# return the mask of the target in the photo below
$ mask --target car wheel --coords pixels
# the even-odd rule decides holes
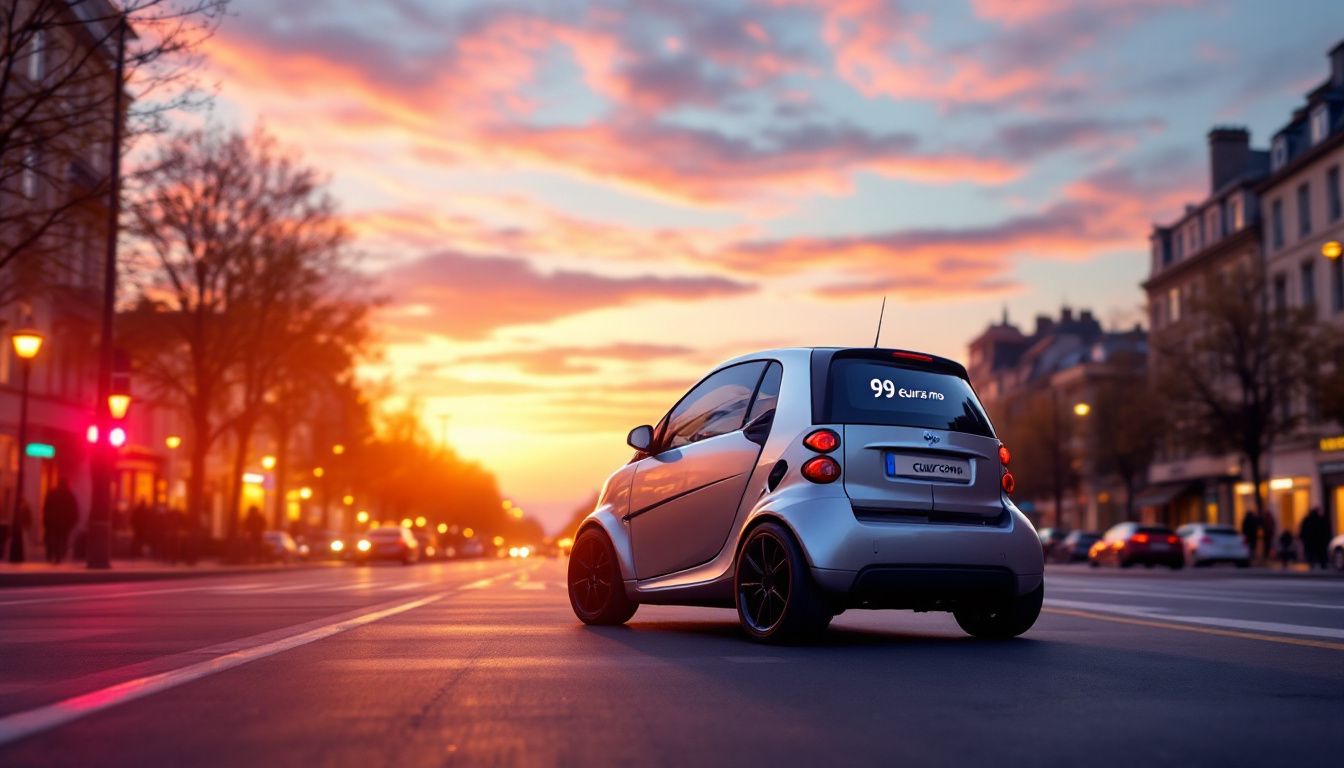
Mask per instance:
[[[737,610],[741,627],[754,640],[773,643],[813,640],[826,629],[834,615],[833,608],[812,582],[805,558],[790,533],[779,524],[768,522],[752,530],[739,551],[734,582]]]
[[[1344,548],[1337,548],[1332,552],[1331,560],[1333,567],[1337,570],[1344,571]]]
[[[625,623],[636,611],[639,605],[626,596],[613,548],[606,534],[597,528],[590,527],[579,534],[572,549],[568,567],[568,591],[571,605],[577,617],[587,625],[619,625]]]
[[[1044,587],[1043,583],[1027,595],[1017,596],[996,606],[959,609],[953,612],[955,620],[963,630],[974,637],[988,639],[1007,639],[1021,635],[1032,627],[1039,616],[1043,601]]]

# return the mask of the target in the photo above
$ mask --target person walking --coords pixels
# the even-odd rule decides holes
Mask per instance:
[[[1327,552],[1329,535],[1328,526],[1319,509],[1313,506],[1302,522],[1299,529],[1299,539],[1302,545],[1304,558],[1310,569],[1319,566],[1324,569],[1327,564]]]
[[[79,518],[78,503],[65,478],[61,478],[45,499],[43,510],[44,540],[47,561],[54,565],[63,561],[67,550],[70,534]]]
[[[14,563],[23,563],[26,559],[25,545],[26,531],[32,521],[32,514],[31,509],[26,499],[20,499],[14,518],[11,522],[10,539],[9,562]]]
[[[1244,515],[1241,527],[1242,534],[1245,540],[1251,558],[1254,559],[1258,548],[1261,525],[1260,522],[1260,515],[1252,510],[1248,510]]]
[[[249,556],[252,561],[260,561],[262,557],[262,540],[266,525],[265,520],[257,506],[251,505],[248,510],[243,524],[249,536]]]
[[[1296,552],[1294,542],[1294,537],[1290,529],[1285,527],[1279,535],[1278,542],[1278,557],[1282,566],[1286,569],[1290,563],[1296,561]]]
[[[1272,563],[1273,559],[1275,542],[1276,524],[1275,516],[1272,509],[1267,509],[1261,522],[1262,532],[1262,559],[1267,563]]]

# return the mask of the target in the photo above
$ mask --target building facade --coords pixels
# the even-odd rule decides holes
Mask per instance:
[[[1344,41],[1329,51],[1330,76],[1307,95],[1306,102],[1271,139],[1269,175],[1257,187],[1262,207],[1264,252],[1273,308],[1299,307],[1309,310],[1319,322],[1344,329],[1344,259],[1339,254],[1344,236],[1344,76]],[[1279,442],[1269,457],[1269,502],[1282,524],[1295,530],[1304,515],[1313,507],[1322,508],[1336,533],[1344,531],[1344,425],[1323,422],[1305,399],[1287,404],[1301,419],[1303,427]]]

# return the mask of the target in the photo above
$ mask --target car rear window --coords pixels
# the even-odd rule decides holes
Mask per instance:
[[[1213,535],[1218,535],[1239,536],[1240,534],[1234,529],[1228,526],[1210,526],[1205,529],[1205,533]]]
[[[387,528],[385,529],[378,529],[371,532],[370,531],[369,538],[376,539],[400,539],[402,534],[401,535],[400,529],[392,528]]]
[[[1171,529],[1165,526],[1141,526],[1135,531],[1138,533],[1165,535],[1172,533]]]
[[[831,362],[824,421],[831,423],[860,424],[940,429],[994,437],[992,426],[968,382],[955,375],[916,369],[878,360],[854,358],[837,358]]]

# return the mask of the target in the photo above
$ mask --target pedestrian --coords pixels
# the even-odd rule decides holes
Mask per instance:
[[[1273,561],[1273,551],[1275,543],[1276,522],[1274,513],[1272,509],[1265,512],[1261,521],[1262,531],[1262,559],[1269,563]]]
[[[1294,537],[1292,531],[1285,527],[1278,537],[1278,557],[1282,566],[1286,569],[1290,563],[1296,560],[1296,553],[1294,545]]]
[[[244,522],[244,526],[249,538],[249,551],[250,559],[254,561],[260,561],[262,552],[262,540],[266,525],[265,520],[257,506],[251,505],[248,510]]]
[[[1248,510],[1245,514],[1243,518],[1241,529],[1244,538],[1251,558],[1254,559],[1258,546],[1261,527],[1259,514],[1253,510]]]
[[[1328,526],[1319,508],[1313,506],[1302,522],[1299,529],[1299,539],[1302,544],[1304,558],[1309,568],[1320,567],[1325,568],[1327,564],[1327,554],[1329,534]]]
[[[147,546],[150,521],[152,513],[143,496],[136,504],[131,513],[132,543],[132,555],[136,558],[142,557]]]
[[[43,511],[44,539],[47,561],[54,565],[63,561],[67,550],[70,534],[79,518],[78,502],[65,478],[61,478],[53,489],[48,493],[44,503]]]
[[[26,561],[25,542],[25,532],[31,524],[32,518],[31,509],[26,499],[20,499],[15,515],[11,522],[9,559],[10,563],[20,563]]]

